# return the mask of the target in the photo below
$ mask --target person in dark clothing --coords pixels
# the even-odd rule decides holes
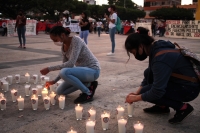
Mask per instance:
[[[153,36],[155,37],[156,33],[156,23],[153,18],[151,25],[152,35]]]
[[[89,33],[90,25],[86,12],[84,12],[81,14],[82,18],[80,21],[79,26],[81,27],[80,38],[84,39],[84,41],[87,45],[88,43],[88,39],[87,41]]]
[[[180,53],[167,53],[155,56],[159,51],[175,49],[175,45],[168,41],[160,40],[156,41],[151,37],[147,35],[148,31],[146,28],[147,32],[141,32],[129,35],[125,42],[125,48],[130,59],[130,53],[134,55],[136,59],[142,61],[149,57],[149,64],[148,68],[144,72],[144,79],[141,84],[141,85],[136,92],[128,94],[126,98],[126,102],[131,103],[139,101],[145,101],[150,102],[156,104],[152,107],[144,109],[144,112],[149,113],[169,113],[170,111],[169,107],[173,108],[176,112],[173,118],[171,118],[168,122],[172,124],[175,123],[179,123],[183,121],[188,115],[192,113],[194,109],[190,104],[184,102],[189,102],[195,99],[199,95],[200,89],[200,85],[197,76],[189,59]],[[172,73],[176,73],[195,78],[198,80],[194,82],[193,82],[176,78],[171,76]]]

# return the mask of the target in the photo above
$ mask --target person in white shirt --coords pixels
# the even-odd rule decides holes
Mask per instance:
[[[135,23],[132,21],[131,20],[132,32],[135,33]]]
[[[64,28],[70,28],[71,21],[71,17],[69,17],[69,11],[67,10],[66,9],[63,13],[63,17],[61,22]]]
[[[102,22],[101,23],[100,19],[98,19],[96,24],[97,26],[98,36],[100,37],[101,30]]]
[[[114,55],[115,49],[115,35],[116,29],[117,15],[115,12],[116,8],[114,5],[110,5],[110,7],[108,9],[109,13],[110,11],[110,16],[108,17],[105,13],[105,17],[109,23],[109,33],[112,45],[112,51],[106,55],[109,56],[110,56]]]

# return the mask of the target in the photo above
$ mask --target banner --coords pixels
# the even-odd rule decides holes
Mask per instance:
[[[149,35],[152,36],[151,23],[136,23],[136,27],[135,31],[136,31],[138,27],[143,27],[149,30]]]
[[[167,24],[165,36],[168,37],[177,38],[181,38],[196,39],[200,39],[200,21],[196,20],[167,20],[166,23]]]
[[[36,35],[36,25],[37,21],[35,20],[27,20],[26,23],[26,31],[25,35],[27,36],[28,35]],[[15,31],[15,26],[16,20],[8,20],[7,23],[7,36],[9,37],[14,36],[18,36],[17,34],[17,30],[15,33],[14,29]]]

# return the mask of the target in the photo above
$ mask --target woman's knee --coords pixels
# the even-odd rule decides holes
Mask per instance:
[[[63,77],[67,77],[66,76],[71,74],[70,68],[64,68],[60,70],[59,76],[63,79]]]

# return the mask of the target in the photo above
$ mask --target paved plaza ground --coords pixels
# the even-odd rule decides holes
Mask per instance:
[[[95,133],[118,133],[117,123],[115,111],[117,106],[120,105],[126,108],[127,105],[124,102],[127,94],[136,90],[143,78],[143,71],[148,65],[148,59],[142,62],[136,61],[133,55],[130,60],[126,65],[128,57],[124,48],[124,43],[127,36],[125,35],[116,35],[116,52],[115,56],[106,57],[106,53],[110,52],[111,46],[110,40],[108,34],[103,34],[99,38],[97,34],[90,34],[88,40],[88,46],[101,63],[101,74],[98,80],[99,84],[93,102],[89,103],[83,105],[84,109],[83,117],[83,121],[76,121],[73,100],[78,97],[80,91],[78,91],[66,96],[66,105],[64,110],[59,109],[58,102],[47,111],[44,108],[43,103],[41,98],[39,98],[39,106],[37,111],[33,111],[30,102],[30,97],[25,97],[25,107],[24,111],[18,111],[17,104],[12,102],[10,92],[5,93],[5,97],[7,98],[7,109],[4,111],[0,111],[0,133],[65,133],[72,127],[80,133],[86,133],[85,123],[88,118],[87,111],[92,107],[97,110]],[[62,58],[60,50],[60,47],[54,45],[49,36],[41,32],[38,36],[27,36],[27,50],[17,48],[19,44],[17,37],[0,37],[0,78],[10,75],[18,74],[23,75],[27,72],[31,74],[36,74],[40,75],[40,69],[53,65],[61,64]],[[152,104],[145,102],[137,102],[134,106],[134,115],[132,118],[128,118],[127,129],[127,133],[134,133],[133,124],[139,121],[145,126],[144,133],[200,133],[200,97],[199,97],[190,103],[195,109],[192,115],[181,124],[176,125],[172,125],[167,122],[175,113],[172,108],[170,114],[160,115],[147,114],[143,112],[143,108],[152,106]],[[178,39],[164,38],[166,37],[158,38],[155,39],[160,39],[169,40],[173,42],[176,42],[189,48],[200,55],[200,40]],[[104,110],[111,111],[111,116],[109,130],[105,131],[102,130],[100,115]],[[19,94],[24,96],[24,85],[25,81],[23,76],[19,85],[14,84],[10,86],[10,89],[15,88],[19,88]],[[51,72],[47,75],[52,79],[57,76],[59,71]],[[127,117],[127,108],[124,116]]]

